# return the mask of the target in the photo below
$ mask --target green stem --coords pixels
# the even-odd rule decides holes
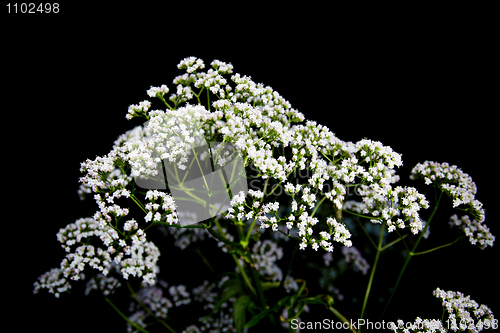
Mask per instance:
[[[266,300],[264,296],[262,286],[260,282],[259,275],[258,276],[257,270],[252,267],[250,269],[252,273],[253,278],[255,281],[257,288],[257,293],[261,303],[263,309],[266,309],[267,307]]]
[[[358,223],[369,240],[371,244],[372,244],[375,249],[377,249],[377,245],[376,244],[373,240],[372,238],[367,231],[359,219],[358,217],[357,219]]]
[[[116,307],[106,296],[101,289],[96,277],[93,271],[92,272],[94,282],[97,288],[107,303],[109,303],[114,310],[128,323],[135,328],[144,333],[149,333],[148,331],[141,327],[137,324],[133,322]]]
[[[294,247],[287,269],[284,275],[283,276],[278,288],[281,293],[283,286],[284,288],[284,283],[291,269],[295,255],[297,251],[298,247],[298,242],[297,242]]]
[[[330,306],[329,309],[333,314],[343,322],[349,324],[349,327],[352,332],[357,333],[355,329],[350,325],[350,321],[334,308]]]
[[[292,236],[284,232],[279,229],[278,228],[278,232],[279,232],[288,237],[289,238],[294,239],[300,242],[303,241],[299,238],[294,236]]]
[[[169,105],[164,98],[164,97],[158,94],[155,96],[158,97],[169,109],[174,110],[174,108],[171,108],[173,107]]]
[[[137,324],[133,322],[118,309],[107,297],[104,297],[105,299],[120,316],[128,323],[135,328],[144,333],[149,333],[149,332]]]
[[[145,209],[145,208],[140,201],[136,198],[134,194],[130,194],[130,196],[135,203],[140,207],[145,214],[149,214],[148,213]]]
[[[404,234],[406,235],[401,236],[395,240],[387,244],[381,248],[382,251],[399,242],[400,241],[404,240],[408,235],[409,234]]]
[[[442,248],[450,246],[458,241],[464,237],[463,235],[452,242],[447,244],[442,245],[428,250],[419,252],[411,252],[410,254],[413,256],[429,253]]]
[[[378,262],[378,261],[382,247],[383,238],[385,230],[385,225],[383,224],[381,228],[381,229],[378,246],[377,247],[377,251],[371,273],[366,291],[362,309],[361,312],[360,319],[363,319],[364,314],[368,299],[370,293],[373,280]],[[359,329],[359,332],[361,332],[361,329]]]
[[[316,204],[316,206],[313,211],[311,215],[312,218],[315,214],[320,205],[321,205],[326,198],[326,196],[324,196],[320,201],[320,202]]]
[[[131,297],[150,315],[157,321],[167,328],[170,332],[175,333],[176,333],[165,321],[159,318],[145,305],[136,297],[136,293],[132,288],[129,282],[127,280],[126,283],[129,290],[131,293]]]
[[[245,282],[254,295],[258,295],[251,283],[249,278],[244,269],[239,262],[239,261],[237,257],[233,252],[232,256],[242,275]],[[242,248],[241,244],[228,241],[225,237],[222,236],[213,231],[212,228],[208,228],[207,230],[215,237],[219,240],[227,244],[236,248]],[[223,234],[223,230],[219,222],[214,218],[213,220],[215,223],[220,233]],[[260,282],[256,281],[256,285]]]
[[[207,108],[209,112],[210,110],[210,99],[209,94],[209,90],[208,88],[206,89],[207,93],[207,105],[208,103]]]
[[[211,228],[207,228],[207,231],[214,237],[218,240],[234,248],[242,248],[241,244],[239,243],[232,242],[228,240],[221,235],[216,232],[210,227]],[[222,230],[220,227],[219,230]]]
[[[411,251],[407,244],[404,240],[403,238],[397,229],[395,230],[398,235],[402,240],[404,245],[408,252],[410,252]]]
[[[382,218],[376,218],[372,216],[368,216],[360,214],[350,211],[343,209],[341,210],[352,215],[368,219],[373,220],[379,220]]]
[[[234,254],[232,254],[232,256],[239,270],[242,274],[244,280],[248,287],[255,296],[257,296],[257,292],[256,291],[252,285],[249,278],[244,269],[240,263],[236,255]]]
[[[260,203],[262,203],[264,199],[265,193],[268,185],[269,179],[269,177],[267,177],[264,185],[263,194],[264,194],[260,200]],[[269,197],[274,191],[274,190],[268,195]]]
[[[207,265],[214,275],[216,274],[216,272],[209,262],[207,258],[202,254],[200,249],[195,247],[194,252],[198,254],[204,263]]]
[[[255,224],[257,220],[256,218],[253,218],[253,220],[247,233],[245,240],[245,244],[248,244],[249,242],[249,240],[251,236],[251,234],[255,226]]]
[[[397,280],[391,292],[389,299],[386,304],[382,313],[381,318],[385,314],[391,302],[398,287],[404,272],[409,262],[414,255],[417,247],[423,236],[427,230],[438,208],[440,201],[442,197],[443,191],[441,191],[433,210],[428,220],[424,229],[420,234],[416,242],[415,243],[413,249],[409,253],[398,276]]]

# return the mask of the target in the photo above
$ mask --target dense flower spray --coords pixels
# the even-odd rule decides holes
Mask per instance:
[[[419,215],[431,205],[415,187],[396,185],[399,179],[395,169],[402,165],[401,155],[379,142],[364,139],[355,143],[342,141],[325,126],[308,120],[275,90],[233,71],[233,65],[215,59],[208,68],[200,58],[188,57],[177,65],[184,73],[174,78],[173,84],[149,88],[146,93],[150,98],[128,107],[126,119],[144,118],[144,123],[119,136],[108,154],[81,163],[80,198],[93,197],[98,208],[93,216],[79,219],[59,231],[56,238],[66,253],[59,266],[40,276],[34,285],[36,293],[43,288],[57,297],[70,289],[73,281],[85,279],[91,274],[85,293],[98,289],[111,304],[110,296],[126,286],[134,300],[128,316],[121,314],[127,322],[129,332],[147,332],[148,320],[157,320],[166,330],[175,331],[167,322],[169,311],[201,302],[207,313],[185,327],[184,332],[246,331],[267,317],[279,316],[286,326],[312,304],[322,304],[343,322],[347,320],[332,306],[334,297],[329,293],[308,297],[305,280],[291,277],[291,268],[296,251],[317,257],[328,267],[338,259],[331,254],[338,248],[345,263],[366,275],[371,271],[361,317],[364,311],[380,253],[408,236],[418,237],[412,256],[432,217],[425,221]],[[424,178],[425,184],[432,184],[452,199],[454,207],[464,210],[475,218],[451,216],[451,226],[461,228],[471,243],[481,247],[492,246],[495,238],[484,224],[485,216],[481,203],[475,199],[476,187],[471,178],[457,167],[444,163],[424,162],[412,170],[412,179]],[[165,235],[166,243],[183,250],[200,243],[212,242],[213,250],[234,258],[234,270],[218,281],[205,281],[191,289],[183,284],[170,286],[159,278],[161,246],[150,235],[159,233]],[[353,229],[345,223],[356,219],[376,250],[375,262],[371,266],[361,253],[362,244],[354,248]],[[180,209],[181,199],[174,194],[180,190],[186,192],[188,201],[206,208],[212,214],[210,219],[200,219],[195,212]],[[203,180],[203,188],[196,191],[188,190],[186,177],[202,164],[221,178],[217,179],[201,172],[197,177]],[[236,174],[229,171],[237,158],[241,158],[248,190],[235,186]],[[214,181],[227,182],[219,191],[231,199],[224,202],[208,201],[217,194],[210,186]],[[282,298],[273,304],[267,304],[266,291],[280,290]],[[381,231],[378,246],[368,231],[370,225]],[[383,246],[386,233],[401,235],[398,239]],[[492,314],[482,307],[474,308],[475,312],[492,320]],[[330,281],[327,290],[341,301],[338,290]],[[290,241],[295,243],[292,253],[285,253],[283,244]],[[134,290],[130,282],[140,279],[140,290]],[[160,102],[163,109],[151,109]],[[200,253],[207,265],[213,269],[207,259]],[[426,329],[433,323],[424,321]],[[285,263],[282,257],[291,256]]]

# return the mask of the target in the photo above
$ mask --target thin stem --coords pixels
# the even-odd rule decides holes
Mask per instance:
[[[207,265],[214,275],[216,274],[215,270],[214,269],[211,265],[206,257],[202,254],[200,249],[199,248],[195,248],[194,251],[196,253],[200,256],[203,262]]]
[[[244,269],[240,263],[236,255],[234,254],[232,254],[232,256],[237,265],[237,266],[239,270],[242,274],[244,280],[248,287],[255,296],[257,296],[257,292],[256,291],[252,285],[249,278]]]
[[[228,240],[224,237],[216,232],[210,227],[211,228],[207,228],[207,231],[214,237],[218,240],[234,248],[242,248],[241,244],[239,243],[232,242]],[[222,230],[220,227],[219,230]]]
[[[350,211],[343,209],[341,210],[352,215],[368,219],[373,220],[380,220],[380,218],[376,218],[371,216],[368,216],[360,214]]]
[[[387,244],[381,248],[382,251],[399,242],[400,241],[404,240],[408,235],[409,234],[404,234],[406,235],[401,236],[395,240]]]
[[[254,295],[257,295],[257,293],[253,287],[248,276],[243,268],[239,262],[239,261],[237,257],[234,253],[232,255],[233,259],[237,265],[242,275],[245,282]],[[239,243],[230,242],[222,236],[213,231],[212,228],[208,228],[207,230],[215,237],[220,240],[227,244],[237,248],[242,248],[242,245]],[[215,223],[220,233],[222,234],[224,233],[222,228],[219,222],[214,218],[213,220]],[[260,282],[256,281],[256,285]]]
[[[366,231],[365,227],[358,218],[357,220],[358,222],[361,227],[361,228],[370,241],[375,249],[376,251],[377,247],[377,243],[376,245],[375,242],[368,232],[369,231]]]
[[[207,102],[208,106],[207,107],[209,112],[210,110],[210,99],[209,94],[209,90],[208,88],[206,89],[207,93]]]
[[[196,153],[194,149],[193,150],[193,154],[195,158],[199,168],[202,174],[202,177],[206,187],[206,189],[210,197],[210,189],[206,181],[205,175],[202,168]]]
[[[159,318],[145,305],[136,297],[137,293],[134,291],[129,282],[130,281],[126,281],[127,286],[131,294],[131,297],[150,315],[157,321],[167,328],[170,332],[175,333],[176,333],[165,321]]]
[[[145,209],[145,208],[140,201],[136,198],[134,194],[130,194],[130,196],[135,203],[141,208],[144,213],[148,214],[148,213]]]
[[[279,229],[278,228],[278,232],[279,232],[288,237],[289,238],[294,239],[300,242],[301,241],[303,241],[299,238],[294,236],[292,236],[286,233]]]
[[[355,329],[351,326],[350,321],[334,308],[330,306],[329,309],[333,314],[343,322],[349,324],[349,328],[352,332],[357,333]]]
[[[357,220],[360,226],[367,237],[371,243],[374,247],[376,250],[377,248],[377,246],[375,242],[374,242],[372,238],[367,231],[359,219],[359,217]]]
[[[196,94],[193,90],[192,92],[195,96],[197,98],[198,104],[201,104],[201,102],[199,98],[199,97],[204,89],[205,89],[204,85],[201,90],[200,90],[198,94]]]
[[[322,152],[320,152],[323,156],[324,157],[333,164],[333,161],[327,156]]]
[[[255,226],[255,224],[257,220],[258,219],[254,218],[247,233],[245,240],[245,244],[248,244],[249,242],[249,240],[251,236],[251,234]]]
[[[269,177],[267,177],[264,185],[263,194],[264,194],[265,194],[268,184],[269,180]],[[262,203],[264,199],[264,197],[265,196],[263,195],[261,199],[260,198],[260,203]],[[271,193],[272,194],[273,191],[274,193],[274,190],[268,195],[269,197]]]
[[[411,251],[407,244],[402,237],[398,230],[397,229],[395,230],[396,232],[400,237],[403,241],[403,243],[408,252],[409,252]]]
[[[320,205],[321,205],[326,198],[326,196],[324,196],[316,206],[313,211],[311,215],[312,218],[315,214]]]
[[[383,238],[385,230],[385,225],[383,224],[381,229],[377,251],[371,273],[366,291],[362,309],[361,312],[360,319],[363,319],[364,314],[366,306],[371,289],[372,284],[379,258],[382,246]],[[361,332],[361,329],[359,329],[359,332]]]
[[[292,252],[291,258],[286,271],[282,278],[282,279],[279,285],[279,290],[281,293],[282,288],[284,287],[284,283],[292,266],[294,258],[298,248],[298,243],[296,243]]]
[[[260,282],[259,276],[256,269],[252,267],[251,266],[250,270],[255,281],[257,287],[257,291],[259,299],[260,299],[261,303],[263,309],[266,309],[267,306],[265,297],[264,296],[262,286]]]
[[[464,237],[463,235],[452,242],[447,244],[442,245],[428,250],[419,252],[411,252],[411,255],[414,256],[429,253],[442,248],[450,246],[458,241]]]
[[[107,303],[109,303],[114,310],[129,324],[140,331],[144,333],[149,333],[149,332],[137,324],[133,322],[116,307],[109,298],[106,297],[101,289],[94,272],[92,272],[94,282],[97,288]]]
[[[397,280],[391,292],[389,299],[386,304],[382,313],[381,317],[383,317],[391,302],[398,287],[404,272],[409,262],[413,256],[418,245],[423,236],[427,230],[438,208],[440,201],[442,197],[443,191],[441,190],[440,194],[437,200],[433,210],[428,220],[424,229],[420,234],[416,242],[415,243],[413,249],[409,253],[398,276]]]
[[[105,299],[120,316],[129,324],[140,331],[144,333],[149,333],[149,332],[137,324],[133,322],[118,309],[107,297],[104,297]]]
[[[158,94],[155,96],[158,97],[169,109],[174,110],[174,108],[171,108],[173,107],[169,105],[164,98],[164,97]]]

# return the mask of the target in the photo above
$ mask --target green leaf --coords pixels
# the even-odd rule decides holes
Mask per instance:
[[[326,296],[331,298],[331,302],[327,299],[325,303],[325,295],[321,294],[314,297],[310,297],[301,299],[301,301],[306,303],[309,304],[329,304],[327,305],[333,304],[333,298],[330,296],[328,295]]]
[[[304,290],[306,286],[306,282],[304,279],[303,283],[298,292],[291,297],[291,306],[295,305],[294,304],[300,296]]]
[[[234,296],[243,291],[243,286],[240,280],[236,278],[232,279],[231,279],[224,282],[220,289],[221,290],[220,294],[220,298],[216,303],[213,309],[211,314],[212,314],[216,311],[230,298]]]
[[[334,300],[332,296],[328,295],[326,295],[326,303],[328,307],[330,307],[334,304]]]
[[[278,301],[278,303],[271,309],[275,312],[278,311],[281,307],[287,304],[287,302],[294,296],[287,296]]]
[[[276,288],[279,287],[280,282],[278,281],[274,282],[263,282],[261,283],[262,287],[263,290],[267,290],[272,288]]]
[[[243,327],[249,328],[253,327],[255,325],[266,316],[271,312],[271,309],[266,309],[266,310],[252,317],[252,319]]]
[[[249,295],[243,295],[238,298],[234,304],[234,313],[233,311],[235,325],[237,333],[243,333],[246,319],[245,313],[246,311],[246,308],[250,305],[254,303]]]

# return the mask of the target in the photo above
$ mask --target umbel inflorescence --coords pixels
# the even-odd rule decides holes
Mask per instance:
[[[89,281],[87,290],[98,289],[110,295],[131,277],[143,279],[143,290],[136,294],[146,303],[155,295],[159,303],[154,306],[158,316],[164,319],[169,308],[189,304],[165,298],[157,277],[161,267],[160,246],[149,239],[150,233],[165,233],[172,240],[169,244],[183,249],[195,243],[215,238],[215,248],[241,256],[235,263],[235,271],[245,275],[245,264],[273,282],[282,281],[287,292],[296,292],[299,288],[295,280],[277,264],[284,254],[279,242],[296,241],[299,250],[315,252],[321,250],[331,253],[337,247],[352,247],[353,251],[344,251],[349,261],[354,253],[365,275],[369,266],[353,245],[351,231],[342,221],[342,212],[382,226],[388,232],[409,230],[413,234],[420,234],[426,225],[419,214],[430,206],[426,198],[413,187],[396,185],[399,179],[395,169],[402,165],[401,155],[379,142],[364,139],[354,143],[340,140],[325,126],[309,121],[275,90],[234,72],[231,64],[214,60],[207,71],[201,59],[190,57],[181,61],[177,67],[186,72],[173,79],[173,84],[150,88],[146,93],[150,98],[129,107],[126,119],[143,118],[145,123],[120,135],[107,155],[82,162],[79,194],[82,199],[91,195],[99,207],[92,217],[82,218],[60,230],[57,237],[66,254],[60,265],[41,276],[35,284],[35,291],[46,289],[57,297],[71,288],[71,281],[85,279],[85,269],[99,271]],[[249,182],[260,179],[259,186],[249,186],[248,191],[230,192],[231,200],[220,206],[215,217],[184,229],[179,219],[198,218],[178,209],[180,202],[170,192],[166,182],[163,188],[139,188],[139,179],[162,179],[161,167],[171,166],[175,172],[188,172],[195,154],[196,163],[210,162],[214,170],[229,165],[237,154],[243,161]],[[425,183],[438,186],[452,198],[454,207],[465,207],[478,221],[452,217],[454,227],[459,225],[474,245],[477,241],[482,248],[493,245],[494,238],[483,224],[485,211],[475,198],[476,188],[470,177],[455,166],[427,162],[416,166],[412,173],[412,178],[423,178]],[[210,284],[206,281],[192,292],[199,301],[214,303],[212,288],[224,287],[224,283]],[[137,311],[130,321],[142,327],[150,312]],[[170,286],[170,296],[181,294],[184,300],[190,297],[184,286]],[[217,143],[198,156],[195,147],[203,142]],[[230,314],[226,313],[219,320],[232,327]],[[193,194],[193,200],[208,207],[208,203]],[[207,330],[214,322],[204,318],[204,326]],[[231,152],[222,148],[226,143],[235,147]],[[349,195],[351,188],[357,188],[356,196]],[[163,109],[151,109],[159,102]],[[206,289],[207,295],[202,297],[201,289]]]

